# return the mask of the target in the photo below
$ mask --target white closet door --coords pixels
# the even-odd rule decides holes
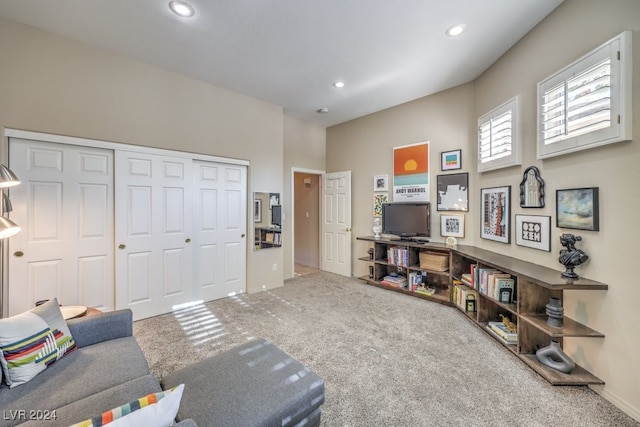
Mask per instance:
[[[191,301],[193,296],[192,231],[191,217],[192,193],[192,159],[187,159],[117,150],[115,154],[116,265],[116,308],[132,308],[135,319],[142,319],[171,311],[174,306]]]
[[[247,166],[228,165],[210,162],[194,161],[194,187],[197,194],[194,201],[194,228],[196,237],[194,263],[196,274],[196,298],[206,301],[246,292],[246,266],[247,182]]]
[[[8,304],[10,316],[32,308],[36,301],[56,297],[61,304],[70,305],[79,304],[110,311],[114,308],[113,200],[113,152],[107,149],[93,148],[15,138],[10,138],[10,167],[21,180],[21,184],[9,190],[14,209],[11,213],[11,219],[22,227],[22,231],[8,240],[9,256]]]

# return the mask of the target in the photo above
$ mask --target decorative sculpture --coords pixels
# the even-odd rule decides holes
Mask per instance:
[[[379,218],[374,218],[373,223],[373,225],[372,229],[374,233],[374,238],[376,239],[380,239],[381,235],[380,234],[382,231],[381,219]]]
[[[558,371],[569,374],[575,367],[575,362],[566,355],[561,348],[558,341],[552,340],[548,346],[538,349],[535,354],[537,359],[543,364]]]
[[[561,299],[554,297],[550,297],[549,302],[546,306],[546,313],[548,317],[547,322],[548,325],[554,327],[559,328],[563,326],[563,316],[564,310]]]
[[[581,241],[582,237],[567,233],[560,236],[560,242],[566,249],[560,250],[559,262],[565,266],[566,270],[560,274],[561,276],[567,278],[576,279],[580,277],[573,271],[576,266],[586,262],[589,258],[585,252],[575,247],[576,242]]]

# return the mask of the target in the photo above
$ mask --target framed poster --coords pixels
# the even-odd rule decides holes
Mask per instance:
[[[437,175],[437,188],[438,192],[437,199],[437,211],[468,211],[468,173],[457,173],[459,174]]]
[[[464,221],[465,217],[464,214],[441,214],[441,228],[440,232],[441,236],[446,237],[457,237],[464,238]]]
[[[511,186],[505,186],[501,187],[485,188],[481,190],[481,202],[482,206],[481,215],[481,238],[492,240],[504,243],[510,243],[510,200]]]
[[[550,232],[551,216],[525,215],[515,215],[516,239],[516,245],[524,246],[549,252],[551,250],[550,239]]]
[[[556,190],[556,226],[560,228],[566,228],[595,231],[599,231],[599,196],[598,187],[585,188]]]
[[[429,159],[429,142],[424,142],[415,144],[397,147],[394,148],[393,202],[428,202],[430,198],[429,184],[430,180]]]
[[[447,151],[441,153],[441,171],[452,170],[456,170],[461,169],[461,150],[459,149],[457,150]]]

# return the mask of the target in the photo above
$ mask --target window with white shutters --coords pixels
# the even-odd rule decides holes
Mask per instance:
[[[596,49],[559,72],[551,76],[538,84],[538,158],[550,157],[624,140],[631,139],[631,57],[631,32],[625,32]]]
[[[519,118],[518,103],[518,98],[513,98],[504,104],[484,115],[478,119],[478,171],[483,172],[495,169],[521,164],[520,153]]]

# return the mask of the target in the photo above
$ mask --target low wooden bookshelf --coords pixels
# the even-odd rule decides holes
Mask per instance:
[[[375,239],[372,235],[357,239],[370,242],[369,255],[358,259],[369,264],[370,274],[359,278],[368,284],[456,307],[468,319],[502,344],[521,360],[553,385],[578,385],[601,384],[605,383],[582,367],[577,366],[569,375],[543,365],[535,356],[536,349],[549,345],[551,340],[558,341],[562,347],[564,338],[574,337],[589,338],[604,338],[603,334],[564,315],[562,327],[548,326],[545,311],[550,297],[563,299],[564,290],[597,291],[606,291],[609,285],[583,278],[572,280],[563,278],[559,271],[472,246],[460,246],[449,248],[439,243],[425,243],[384,239]],[[479,268],[493,269],[507,274],[515,280],[514,301],[499,301],[488,293],[478,292],[477,283],[467,283],[461,275],[471,272],[472,264]],[[423,273],[427,287],[436,291],[432,295],[421,294],[412,290],[411,286],[399,287],[385,284],[383,278],[394,272],[407,277],[411,272]],[[500,321],[503,315],[517,326],[517,343],[508,343],[490,332],[486,327],[490,321]],[[421,268],[419,260],[421,251],[448,256],[449,268],[443,272]],[[470,312],[456,303],[457,291],[468,288],[476,290],[475,310]],[[392,248],[399,248],[404,257],[401,263],[388,252]]]

